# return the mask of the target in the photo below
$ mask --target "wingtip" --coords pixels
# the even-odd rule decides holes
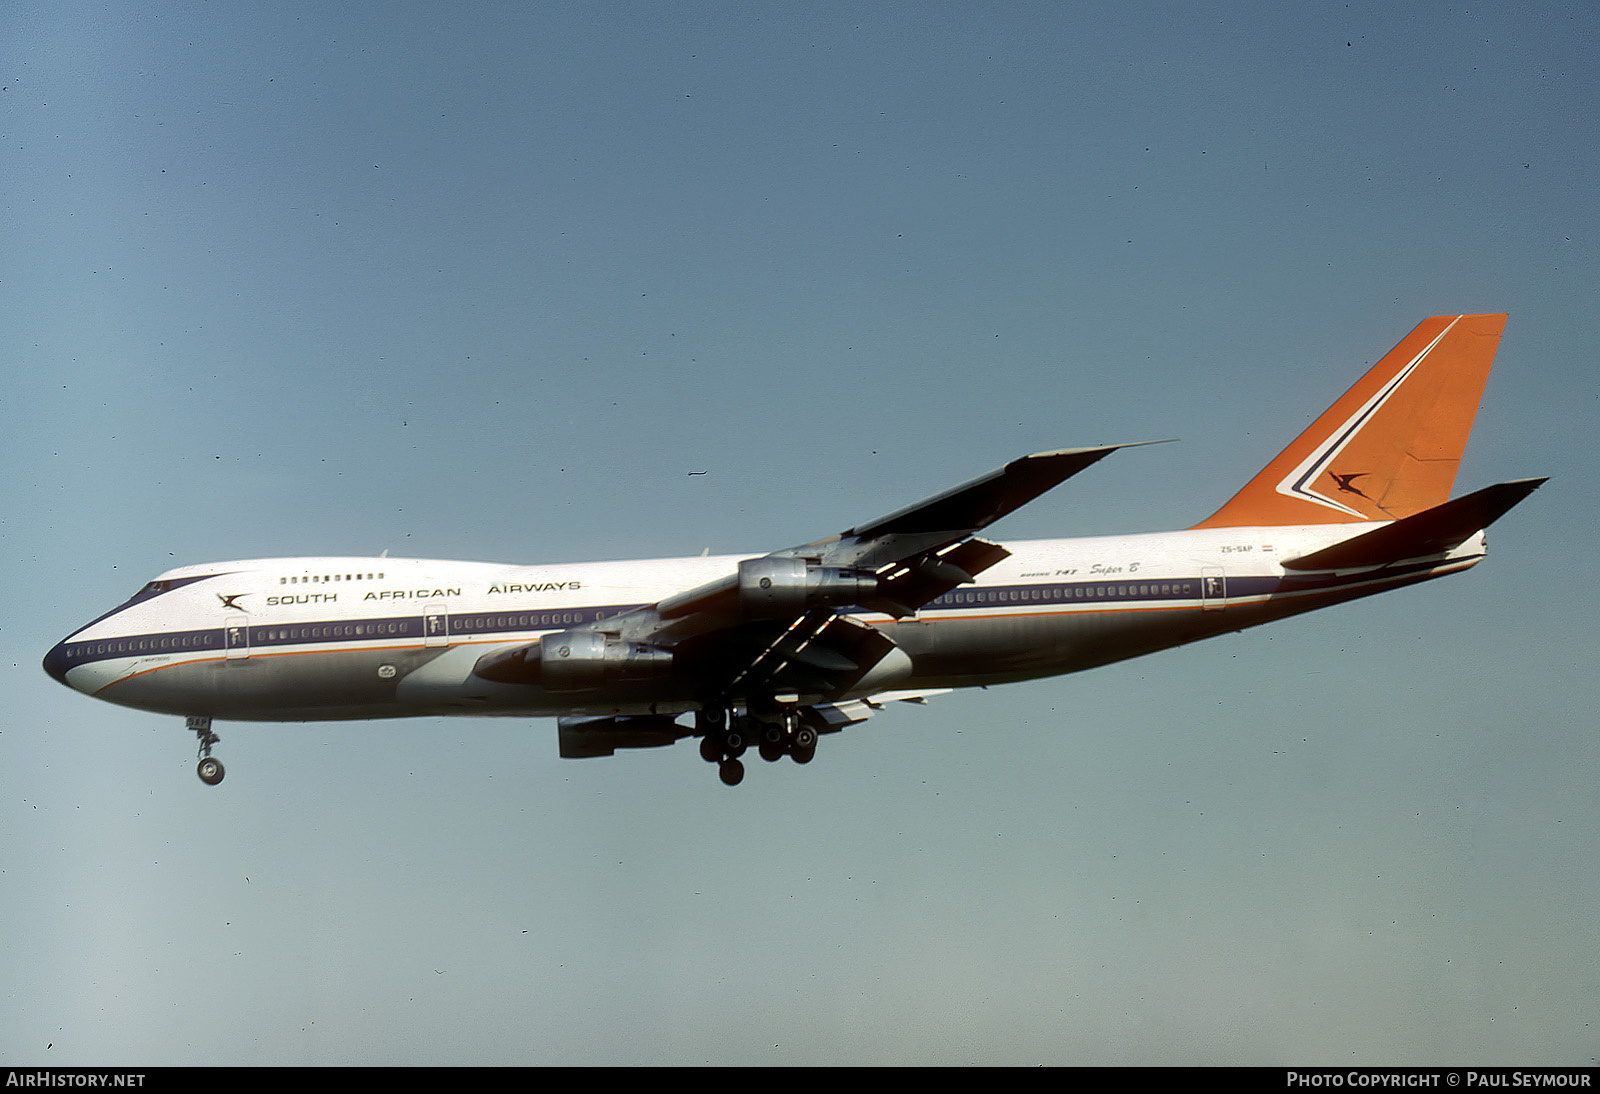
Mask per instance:
[[[1026,455],[1020,459],[1037,459],[1078,456],[1095,453],[1109,453],[1120,449],[1177,442],[1178,438],[1163,439],[1096,445],[1037,452]]]

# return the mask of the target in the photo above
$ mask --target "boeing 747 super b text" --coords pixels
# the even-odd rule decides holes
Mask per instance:
[[[1450,501],[1455,476],[1504,324],[1503,314],[1427,318],[1218,512],[1186,531],[1113,537],[993,543],[977,533],[1123,445],[1035,453],[922,502],[811,543],[768,554],[533,566],[385,558],[283,558],[189,566],[162,573],[123,604],[74,632],[45,656],[44,669],[67,686],[116,704],[184,717],[199,739],[201,780],[222,781],[212,720],[287,721],[434,715],[557,716],[562,756],[591,757],[693,737],[730,786],[744,777],[743,754],[752,743],[765,759],[811,760],[820,736],[863,720],[890,700],[918,701],[952,688],[1013,682],[1091,668],[1465,570],[1485,556],[1484,529],[1545,480],[1511,480]]]

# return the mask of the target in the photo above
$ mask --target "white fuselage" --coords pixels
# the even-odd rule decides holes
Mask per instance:
[[[656,560],[527,565],[380,558],[281,558],[184,567],[163,574],[125,604],[71,635],[49,653],[45,668],[73,688],[117,704],[166,713],[246,720],[288,721],[440,714],[529,715],[680,713],[697,707],[693,692],[670,681],[618,692],[550,692],[539,686],[495,683],[472,674],[480,657],[663,599],[731,573],[744,555]],[[908,656],[898,679],[874,679],[874,690],[982,685],[1073,672],[1465,569],[1485,553],[1481,532],[1446,555],[1353,572],[1287,570],[1278,563],[1375,526],[1348,525],[1209,529],[1131,536],[1010,542],[1011,557],[903,619],[867,612],[849,614],[883,632]]]

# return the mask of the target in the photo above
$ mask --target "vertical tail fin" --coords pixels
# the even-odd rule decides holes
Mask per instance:
[[[1432,317],[1420,324],[1219,511],[1196,527],[1343,523],[1397,520],[1447,502],[1506,318],[1503,314]]]

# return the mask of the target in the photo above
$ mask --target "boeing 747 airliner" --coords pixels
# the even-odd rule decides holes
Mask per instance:
[[[976,533],[1124,445],[1037,452],[925,501],[811,543],[765,555],[531,566],[383,558],[304,557],[218,563],[170,570],[54,647],[43,660],[47,673],[78,691],[121,705],[185,717],[199,740],[201,780],[222,781],[212,720],[291,721],[434,715],[556,716],[561,756],[590,757],[699,737],[701,754],[730,786],[744,778],[743,753],[754,743],[763,759],[811,760],[819,736],[863,720],[888,701],[919,701],[952,688],[1013,682],[1091,668],[1465,570],[1485,556],[1484,530],[1545,480],[1508,481],[1450,501],[1450,493],[1506,316],[1462,315],[1427,318],[1218,512],[1186,531],[1129,536],[994,543]]]

